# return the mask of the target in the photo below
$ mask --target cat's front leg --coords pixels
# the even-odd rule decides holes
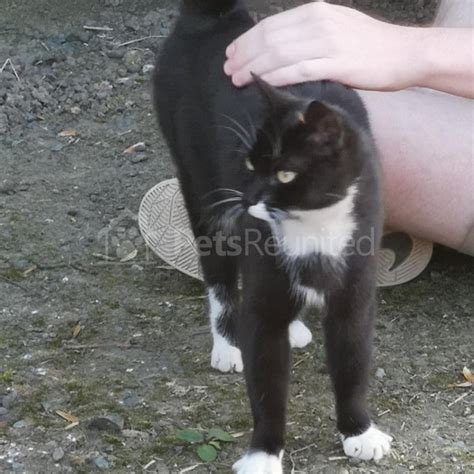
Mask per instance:
[[[260,261],[248,262],[243,274],[243,299],[238,324],[238,337],[243,356],[245,377],[254,421],[254,428],[250,448],[246,455],[232,467],[237,474],[282,474],[282,468],[290,360],[289,325],[300,309],[292,298],[288,279],[270,258],[264,258]]]
[[[238,311],[236,298],[231,297],[231,290],[222,284],[216,284],[208,288],[209,310],[209,315],[213,340],[213,346],[211,356],[211,367],[222,372],[243,372],[243,363],[240,349],[235,344],[235,321],[236,311]]]
[[[371,422],[367,408],[367,400],[368,378],[371,361],[373,321],[375,309],[375,292],[371,287],[371,279],[360,277],[346,288],[333,293],[328,301],[327,313],[324,320],[324,327],[328,365],[335,391],[338,428],[341,434],[344,451],[347,456],[365,460],[379,460],[390,451],[392,438],[374,426]]]

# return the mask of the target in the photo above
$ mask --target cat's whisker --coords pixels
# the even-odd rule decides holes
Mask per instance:
[[[243,132],[245,136],[250,142],[253,141],[252,138],[251,133],[239,122],[233,118],[225,114],[220,114],[229,120],[235,125]]]
[[[239,197],[233,197],[231,198],[225,199],[217,202],[209,206],[210,209],[223,205],[230,202],[237,202],[237,201],[241,202],[243,198]]]
[[[252,146],[249,141],[247,137],[243,135],[240,131],[237,130],[232,127],[228,126],[220,126],[220,127],[233,132],[241,141],[247,148],[248,150],[252,149]]]
[[[228,188],[217,188],[205,194],[201,197],[201,200],[204,200],[209,197],[216,193],[223,192],[230,193],[234,194],[238,196],[242,196],[243,194],[242,192],[234,189]]]
[[[236,153],[238,153],[242,155],[247,156],[249,155],[249,150],[237,149],[230,149],[229,151]]]
[[[257,140],[257,130],[253,121],[248,111],[246,109],[245,113],[246,113],[247,120],[251,128],[251,131],[254,144]]]

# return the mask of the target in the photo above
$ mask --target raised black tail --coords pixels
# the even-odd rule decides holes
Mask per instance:
[[[219,15],[225,13],[233,8],[237,4],[238,0],[184,0],[184,5],[188,8],[192,10],[203,14],[210,15]]]

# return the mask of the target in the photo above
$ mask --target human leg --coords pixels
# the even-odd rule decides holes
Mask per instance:
[[[449,246],[467,253],[474,254],[468,235],[474,223],[474,159],[473,155],[474,101],[426,90],[414,89],[397,92],[378,92],[360,91],[361,95],[369,111],[375,138],[381,154],[385,185],[386,222],[391,228],[411,233],[419,237]]]

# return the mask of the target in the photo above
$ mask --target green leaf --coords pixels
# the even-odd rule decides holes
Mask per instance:
[[[208,431],[208,439],[217,440],[217,441],[226,442],[235,442],[236,440],[233,436],[223,430],[219,428],[214,428]]]
[[[197,449],[197,453],[200,459],[205,462],[211,462],[215,460],[216,460],[218,454],[216,449],[212,446],[207,444],[208,445],[200,445]]]
[[[184,430],[179,430],[176,434],[176,438],[182,441],[193,443],[203,442],[204,441],[204,437],[202,433],[193,430],[187,429],[182,429]]]

